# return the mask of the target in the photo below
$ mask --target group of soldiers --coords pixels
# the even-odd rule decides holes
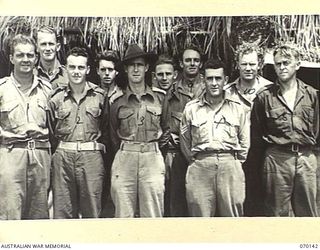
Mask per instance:
[[[193,216],[202,217],[225,216],[288,216],[292,213],[296,216],[317,216],[317,156],[319,147],[319,99],[317,91],[297,78],[296,74],[300,66],[299,53],[294,47],[284,44],[275,48],[273,55],[277,80],[273,83],[258,74],[263,65],[263,54],[257,45],[247,44],[240,46],[237,52],[237,66],[240,77],[233,82],[229,83],[225,64],[219,59],[209,59],[205,61],[200,49],[192,45],[183,50],[179,59],[180,72],[171,56],[147,53],[136,44],[129,44],[122,61],[116,51],[104,51],[96,57],[96,72],[101,81],[95,84],[86,79],[90,69],[87,52],[84,48],[74,47],[67,53],[65,66],[61,65],[57,57],[60,47],[55,30],[44,25],[37,32],[35,38],[19,34],[12,38],[10,45],[10,61],[14,66],[10,76],[0,79],[0,219],[47,219],[52,205],[54,219],[72,218]],[[126,84],[118,84],[115,80],[119,74],[121,65],[124,70]],[[146,74],[152,70],[153,84],[147,81]]]

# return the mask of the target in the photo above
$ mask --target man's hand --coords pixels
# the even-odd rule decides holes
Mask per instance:
[[[176,145],[175,146],[180,144],[180,140],[178,135],[172,133],[170,134],[171,136],[170,141],[172,145]]]

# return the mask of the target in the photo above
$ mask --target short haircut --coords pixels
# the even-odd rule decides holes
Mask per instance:
[[[300,59],[300,54],[298,49],[297,46],[296,46],[292,44],[281,44],[277,46],[276,46],[274,50],[273,55],[274,56],[279,53],[283,56],[289,58],[293,56],[295,59],[299,61]]]
[[[13,55],[14,53],[14,47],[18,44],[30,44],[34,46],[34,51],[36,54],[36,45],[35,41],[32,37],[21,34],[17,34],[17,35],[13,37],[10,43],[10,55]]]
[[[116,69],[120,60],[118,55],[116,51],[112,50],[108,50],[103,52],[102,52],[98,54],[96,60],[95,59],[97,69],[99,66],[100,61],[103,60],[110,61],[114,63]]]
[[[198,52],[200,56],[200,60],[203,61],[204,57],[204,55],[200,47],[197,46],[193,44],[192,44],[188,46],[184,48],[184,49],[180,55],[179,57],[182,62],[183,58],[183,55],[186,50],[193,50]]]
[[[217,69],[222,68],[225,76],[226,76],[226,66],[221,60],[217,58],[212,58],[214,59],[209,59],[204,65],[203,70],[205,71],[207,69]]]
[[[239,62],[240,58],[244,55],[249,54],[253,52],[256,52],[258,57],[258,62],[261,66],[264,62],[264,50],[255,43],[243,42],[245,43],[243,43],[237,47],[236,54],[236,61]]]
[[[88,54],[85,48],[75,47],[70,50],[69,51],[67,54],[66,58],[67,58],[72,55],[73,56],[82,56],[88,58]]]
[[[175,63],[172,57],[166,54],[161,54],[163,55],[160,55],[155,63],[154,68],[156,68],[156,66],[163,64],[171,64],[175,70],[176,66]]]
[[[41,25],[43,26],[40,26],[37,30],[34,35],[36,41],[38,38],[38,33],[43,32],[41,33],[45,33],[54,34],[57,41],[58,36],[57,31],[51,26],[45,25]]]

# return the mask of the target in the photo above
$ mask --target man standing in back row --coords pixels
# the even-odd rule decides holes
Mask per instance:
[[[179,138],[181,117],[186,104],[190,101],[201,96],[205,89],[203,78],[200,74],[200,69],[202,65],[203,56],[199,48],[193,46],[189,46],[182,52],[180,60],[180,66],[182,69],[182,74],[181,79],[176,82],[167,92],[164,103],[164,119],[166,131],[169,131],[170,135],[170,139],[168,145],[166,146],[167,158],[171,158],[170,181],[170,216],[175,217],[184,217],[188,216],[185,188],[185,177],[188,163],[186,161],[180,149],[180,145]]]
[[[295,77],[300,67],[299,51],[292,45],[285,44],[276,47],[273,54],[275,71],[278,77],[275,84],[269,85],[264,88],[258,93],[253,106],[251,122],[252,130],[252,147],[258,147],[266,149],[262,176],[265,195],[264,205],[266,216],[288,216],[289,212],[290,202],[295,216],[317,216],[316,203],[316,197],[317,181],[316,177],[317,163],[314,151],[319,130],[319,102],[316,90]]]
[[[54,89],[60,86],[66,86],[68,83],[68,79],[66,70],[64,66],[60,64],[57,56],[61,48],[61,44],[58,40],[56,31],[52,27],[48,26],[43,26],[38,29],[36,33],[37,51],[39,54],[39,62],[35,69],[37,76],[51,83],[53,89]]]
[[[250,114],[253,102],[257,94],[263,87],[272,83],[258,74],[263,65],[264,54],[262,50],[258,45],[250,43],[244,43],[237,48],[237,66],[240,76],[233,82],[228,84],[225,88],[227,93],[231,95],[241,103],[247,114],[248,119],[250,119]],[[259,148],[253,148],[251,147],[248,154],[247,160],[243,163],[243,167],[246,177],[246,197],[244,207],[245,216],[254,216],[263,215],[262,206],[262,194],[260,166],[262,165]],[[250,127],[250,121],[246,124]]]

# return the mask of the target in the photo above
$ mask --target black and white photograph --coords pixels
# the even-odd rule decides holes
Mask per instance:
[[[140,223],[143,219],[185,220],[206,218],[213,222],[219,217],[265,218],[288,217],[320,217],[320,137],[319,133],[320,65],[320,15],[303,14],[283,15],[200,16],[68,16],[0,15],[0,221],[8,221],[99,221],[104,222],[130,219],[131,223]]]

